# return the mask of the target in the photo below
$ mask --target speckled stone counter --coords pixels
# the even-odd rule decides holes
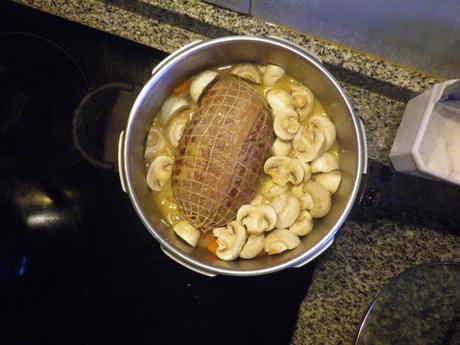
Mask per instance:
[[[309,50],[320,58],[346,90],[356,111],[365,122],[369,153],[369,157],[383,164],[389,164],[388,155],[407,100],[436,82],[436,78],[297,32],[254,18],[242,15],[197,1],[129,0],[18,0],[18,2],[137,42],[169,53],[194,40],[211,38],[234,34],[273,35],[290,40]],[[378,290],[399,273],[416,264],[437,261],[460,261],[460,239],[457,231],[447,230],[441,221],[421,222],[412,215],[393,217],[383,216],[373,219],[365,215],[367,209],[359,210],[344,226],[332,247],[318,258],[314,278],[300,307],[298,322],[292,340],[292,344],[352,344],[363,315]],[[420,188],[413,193],[424,193]]]

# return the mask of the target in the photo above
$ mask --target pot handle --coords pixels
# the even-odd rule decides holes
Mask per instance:
[[[161,68],[178,55],[187,50],[203,42],[202,40],[195,40],[174,51],[154,67],[151,73],[153,75],[158,72]]]
[[[320,255],[325,251],[331,246],[335,239],[335,236],[334,236],[330,239],[320,248],[311,256],[308,257],[308,260],[305,261],[298,264],[293,265],[292,267],[296,268],[300,268],[302,267],[313,260]]]
[[[315,54],[308,50],[295,43],[292,42],[286,39],[278,37],[274,35],[268,35],[267,37],[273,40],[275,40],[292,46],[296,48],[305,52],[314,58],[318,63],[322,64],[322,60]]]
[[[176,257],[171,254],[167,249],[160,245],[160,247],[164,254],[170,258],[177,263],[187,268],[188,269],[205,276],[211,277],[215,277],[216,275],[217,274],[207,272],[192,266],[188,264]]]
[[[124,142],[124,131],[121,131],[119,138],[118,145],[118,169],[120,182],[122,189],[125,193],[127,192],[125,175],[124,174],[123,166]]]

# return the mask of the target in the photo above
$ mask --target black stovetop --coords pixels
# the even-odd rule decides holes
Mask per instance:
[[[187,270],[163,255],[156,242],[141,224],[126,194],[121,190],[117,174],[110,168],[113,157],[110,148],[116,138],[114,134],[123,123],[135,94],[148,79],[152,67],[167,55],[161,52],[15,4],[2,2],[0,8],[0,344],[228,344],[285,344],[289,342],[295,323],[299,305],[307,291],[313,269],[312,264],[300,269],[292,269],[267,276],[248,278],[220,277],[208,278]],[[116,92],[97,99],[77,112],[80,101],[88,94],[106,84],[127,86],[125,92]],[[116,128],[104,128],[104,118],[117,117]],[[125,106],[119,106],[121,97]]]

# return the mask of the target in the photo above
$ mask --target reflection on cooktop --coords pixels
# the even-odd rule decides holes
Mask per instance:
[[[2,226],[0,233],[0,344],[181,344],[247,343],[284,344],[289,342],[297,316],[298,307],[306,292],[314,266],[290,270],[267,276],[248,278],[218,277],[210,279],[187,270],[163,255],[156,242],[140,222],[111,165],[116,155],[113,149],[119,128],[123,127],[135,95],[149,78],[152,67],[165,57],[163,53],[12,3],[1,2],[0,8],[0,207]],[[110,93],[96,93],[102,89]]]

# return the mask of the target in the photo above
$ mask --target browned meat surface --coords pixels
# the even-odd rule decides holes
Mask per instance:
[[[210,88],[203,97],[199,109],[187,127],[179,144],[173,168],[172,185],[175,198],[180,208],[191,224],[205,232],[219,226],[223,226],[235,218],[237,211],[242,204],[249,203],[258,187],[263,170],[263,164],[268,157],[273,140],[273,123],[269,112],[263,100],[247,82],[231,77],[219,81]]]

